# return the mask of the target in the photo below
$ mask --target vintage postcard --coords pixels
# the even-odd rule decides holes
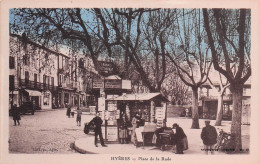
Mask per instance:
[[[243,1],[203,0],[198,1],[140,0],[127,1],[119,0],[100,1],[80,0],[2,0],[1,5],[1,97],[1,144],[0,164],[27,163],[134,163],[200,163],[259,163],[259,134],[259,87],[258,83],[260,74],[259,68],[260,4],[258,0]]]

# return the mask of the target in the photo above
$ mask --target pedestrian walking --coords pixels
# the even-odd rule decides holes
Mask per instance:
[[[203,141],[204,146],[204,150],[206,153],[207,155],[210,152],[212,155],[214,151],[214,147],[217,142],[217,132],[215,127],[210,125],[210,120],[206,120],[205,123],[205,125],[207,126],[203,127],[201,134],[201,138]]]
[[[184,154],[183,151],[188,149],[187,137],[182,128],[176,123],[174,123],[172,127],[174,129],[176,129],[175,136],[174,134],[173,144],[177,145],[176,146],[176,150],[175,154]]]
[[[69,105],[67,105],[67,111],[66,116],[67,114],[68,118],[70,118],[71,110],[71,106]]]
[[[21,120],[20,113],[20,112],[16,104],[13,105],[12,113],[14,122],[14,126],[16,126],[16,122],[17,122],[19,127],[20,124],[19,120]]]
[[[77,117],[76,118],[77,126],[81,126],[81,120],[82,110],[80,110],[79,106],[77,109]],[[74,112],[73,111],[73,113],[74,113]]]
[[[127,145],[128,133],[128,129],[127,131],[128,126],[127,124],[126,117],[127,116],[123,115],[119,125],[120,125],[119,128],[119,142],[122,144],[126,143]]]
[[[96,113],[96,117],[93,118],[89,123],[89,125],[94,124],[95,139],[94,142],[95,146],[98,147],[97,142],[97,136],[99,136],[100,142],[103,147],[108,147],[104,144],[104,140],[103,139],[101,126],[103,122],[104,121],[100,118],[100,114],[98,113]]]
[[[132,128],[131,141],[132,142],[135,144],[136,140],[136,131],[135,133],[136,128],[140,127],[139,126],[139,122],[140,124],[141,120],[140,116],[138,112],[136,112],[134,117],[133,118],[131,122],[132,124],[133,130]]]

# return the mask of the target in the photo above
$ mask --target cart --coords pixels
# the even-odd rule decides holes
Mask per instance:
[[[158,140],[159,144],[156,145],[159,146],[162,151],[168,150],[170,149],[174,149],[173,141],[174,137],[174,133],[173,130],[166,127],[163,129],[162,130],[162,131],[158,133]]]

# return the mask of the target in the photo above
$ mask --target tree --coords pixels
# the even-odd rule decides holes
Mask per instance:
[[[231,129],[232,140],[234,141],[235,152],[239,152],[242,147],[241,138],[241,128],[242,106],[243,89],[243,85],[248,79],[251,75],[250,47],[251,41],[251,15],[250,10],[242,9],[237,9],[233,10],[227,9],[203,9],[204,24],[207,35],[208,41],[209,46],[210,46],[214,69],[218,71],[225,76],[230,83],[230,90],[232,94],[233,100],[232,122]]]
[[[178,13],[178,17],[177,22],[174,29],[176,33],[176,40],[172,44],[173,47],[171,52],[167,53],[167,55],[172,63],[176,66],[177,71],[180,78],[186,85],[192,88],[192,123],[191,128],[196,129],[200,128],[199,125],[198,102],[198,89],[202,84],[206,82],[211,65],[210,57],[207,46],[205,38],[205,32],[203,29],[203,23],[201,17],[201,10],[195,9],[190,9],[188,10],[184,9],[180,9]]]
[[[41,8],[37,9],[11,9],[10,32],[25,31],[31,39],[40,43],[47,47],[54,47],[54,48],[63,44],[77,47],[86,55],[90,55],[93,61],[95,67],[98,71],[98,58],[103,55],[111,59],[116,57],[115,51],[120,50],[124,50],[122,57],[124,58],[123,66],[124,70],[120,70],[122,62],[118,65],[118,63],[112,62],[115,69],[115,73],[119,74],[123,77],[127,77],[134,68],[141,76],[140,76],[143,83],[151,92],[158,91],[164,78],[165,70],[165,58],[162,54],[162,59],[158,59],[160,54],[157,54],[157,59],[162,61],[162,64],[158,70],[162,67],[163,73],[159,80],[157,77],[157,84],[153,86],[153,82],[149,77],[150,72],[145,71],[143,65],[144,57],[142,53],[142,44],[144,40],[142,27],[145,22],[144,14],[159,10],[160,9],[98,9],[100,8],[88,9],[75,8],[69,9],[51,9]],[[156,73],[158,78],[160,73]],[[164,49],[162,44],[162,51]],[[162,9],[161,12],[165,12]],[[71,43],[73,40],[73,45]]]

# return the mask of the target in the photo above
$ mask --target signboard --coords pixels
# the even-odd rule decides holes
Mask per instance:
[[[110,112],[106,111],[105,110],[104,116],[104,120],[108,120],[110,116]]]
[[[113,73],[113,66],[112,62],[103,61],[99,61],[97,62],[98,66],[97,68],[99,73],[102,74],[109,74]]]
[[[119,79],[105,79],[105,82],[104,87],[108,89],[110,88],[113,89],[115,88],[120,89],[122,88],[122,81]]]
[[[98,100],[98,111],[105,111],[105,97],[99,97]]]
[[[116,110],[116,114],[115,115],[116,119],[120,119],[120,110]]]
[[[156,112],[155,118],[158,119],[164,119],[165,117],[165,108],[163,107],[157,107],[155,108]]]
[[[162,127],[163,125],[163,121],[165,118],[165,107],[156,107],[155,110],[156,112],[155,117],[157,120],[157,126],[158,126]]]
[[[90,114],[96,114],[96,106],[89,106],[90,110]]]
[[[108,111],[113,111],[117,110],[117,106],[116,101],[114,102],[109,101],[108,104]]]
[[[104,88],[104,80],[102,79],[93,79],[92,89],[93,88]]]
[[[132,88],[131,81],[129,80],[122,80],[122,89],[124,89],[131,90]]]
[[[107,140],[110,141],[117,141],[118,137],[118,130],[116,126],[108,126],[107,129]],[[102,128],[102,133],[105,134],[105,128]]]

